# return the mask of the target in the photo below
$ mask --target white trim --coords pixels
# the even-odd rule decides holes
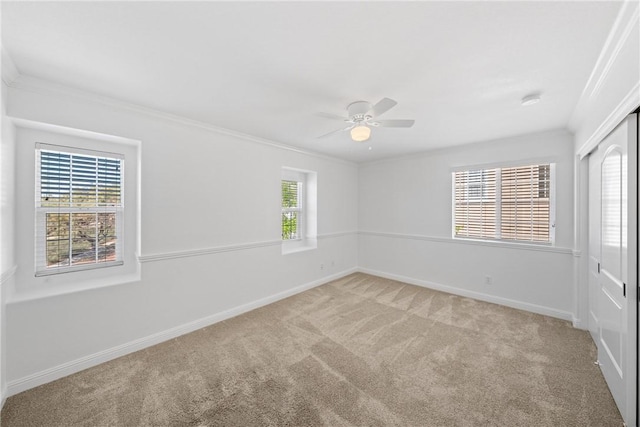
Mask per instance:
[[[611,69],[628,38],[632,33],[633,26],[638,19],[640,10],[637,6],[632,12],[627,12],[630,5],[638,2],[626,0],[623,4],[610,31],[604,46],[601,51],[577,104],[570,118],[568,128],[575,132],[580,127],[580,123],[584,120],[584,115],[587,110],[588,103],[597,96],[604,81],[607,77]],[[627,115],[631,110],[626,111]],[[616,123],[621,122],[620,118]]]
[[[83,148],[73,146],[69,146],[39,142],[35,142],[35,150],[50,152],[69,154],[75,154],[94,157],[97,158],[107,158],[119,160],[124,160],[125,158],[124,154],[116,152],[109,152]],[[20,121],[19,119],[13,123]]]
[[[438,237],[412,234],[404,234],[384,232],[362,231],[358,231],[359,235],[382,237],[412,240],[418,240],[445,243],[473,245],[495,247],[512,249],[558,253],[571,255],[573,250],[569,248],[522,243],[514,243],[502,241],[495,241],[455,238]]]
[[[4,286],[4,284],[10,280],[15,274],[17,270],[18,267],[19,266],[15,265],[10,268],[4,272],[1,273],[0,278],[0,288]]]
[[[316,236],[319,239],[335,238],[342,237],[352,235],[356,235],[359,233],[356,231],[345,231],[341,232],[327,233]]]
[[[578,154],[581,159],[588,155],[617,125],[621,123],[624,118],[633,112],[634,109],[640,106],[640,80],[633,87],[630,91],[611,112],[591,135],[582,145],[578,150]]]
[[[177,337],[269,304],[346,276],[357,271],[355,267],[275,294],[199,319],[114,347],[32,374],[8,383],[7,395],[11,396],[21,392],[72,374],[114,359]]]
[[[618,56],[622,50],[624,44],[631,34],[634,26],[640,15],[640,10],[636,7],[635,11],[630,15],[631,17],[622,31],[611,53],[609,58],[592,89],[589,98],[593,99],[597,97],[599,93],[603,83],[607,77],[613,64],[615,63]],[[624,15],[626,7],[631,3],[626,1],[621,8],[620,15]],[[618,19],[617,18],[611,33],[617,32]]]
[[[191,257],[227,252],[273,246],[280,246],[283,240],[269,240],[271,241],[254,242],[242,244],[230,245],[197,249],[193,250],[180,251],[161,253],[146,255],[142,255],[138,258],[140,263],[152,262],[173,259]]]
[[[274,246],[281,246],[283,240],[273,240],[220,246],[181,251],[169,252],[145,255],[140,255],[138,259],[140,263],[154,262],[159,261],[181,258],[193,257],[220,253]],[[343,232],[327,233],[317,236],[318,239],[336,238],[351,235],[355,235],[359,232],[353,231],[345,231]]]
[[[577,329],[579,329],[587,331],[588,329],[588,324],[581,319],[574,316],[572,316],[572,319],[571,319],[573,327]]]
[[[5,403],[8,395],[8,389],[6,385],[4,383],[0,389],[0,412],[4,406]]]
[[[3,47],[0,47],[1,72],[1,76],[2,80],[7,86],[11,86],[13,83],[20,75],[14,62]]]
[[[4,294],[3,293],[2,289],[9,280],[14,277],[18,267],[17,265],[14,265],[5,271],[0,274],[0,294]],[[2,380],[0,383],[0,410],[2,410],[8,395],[7,392],[7,385],[5,381],[6,372],[1,372],[0,379]],[[0,296],[0,302],[3,306],[3,311],[6,305]]]
[[[286,255],[308,251],[317,249],[317,239],[314,238],[312,239],[286,240],[282,241],[282,247],[281,254]]]
[[[73,88],[35,77],[24,75],[19,75],[16,79],[6,85],[12,88],[44,95],[53,95],[70,97],[114,108],[131,111],[164,121],[174,122],[185,126],[198,128],[219,134],[227,135],[248,141],[310,156],[351,165],[356,165],[356,163],[343,159],[296,147],[272,140],[217,126],[204,122],[161,111],[86,91]]]
[[[20,118],[8,116],[16,127],[31,129],[87,139],[127,145],[136,146],[139,150],[142,141],[130,138],[114,135],[74,128],[42,122]],[[81,148],[74,146],[66,146],[58,144],[48,144],[48,145],[67,148],[77,150],[81,150]]]
[[[42,288],[35,290],[11,295],[6,302],[7,305],[17,304],[47,298],[56,297],[89,291],[102,288],[114,286],[121,286],[141,281],[140,269],[138,267],[136,273],[116,275],[82,282],[80,286],[76,285],[72,285],[65,288],[51,287]]]
[[[458,172],[462,172],[489,169],[501,169],[528,166],[535,166],[547,164],[555,164],[559,161],[557,157],[535,157],[526,159],[513,161],[506,160],[498,162],[455,166],[450,168],[451,173]]]
[[[358,271],[364,273],[419,286],[452,294],[501,305],[517,309],[557,318],[569,321],[573,321],[573,314],[569,312],[529,303],[509,299],[478,292],[463,289],[425,280],[417,279],[405,276],[358,267]]]

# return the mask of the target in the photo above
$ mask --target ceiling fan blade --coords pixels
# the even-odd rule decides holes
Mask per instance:
[[[377,117],[381,115],[393,107],[398,103],[390,98],[384,98],[377,103],[377,104],[373,106],[369,112],[373,117]]]
[[[346,121],[349,121],[349,118],[340,116],[335,114],[329,113],[319,112],[315,114],[320,117],[331,119]]]
[[[395,120],[378,120],[377,122],[379,127],[406,127],[404,128],[412,127],[415,122],[415,120],[408,120],[399,119]]]
[[[326,134],[316,137],[318,139],[328,137],[334,134],[345,131],[349,130],[354,127],[354,125],[350,125],[350,126],[332,131]]]

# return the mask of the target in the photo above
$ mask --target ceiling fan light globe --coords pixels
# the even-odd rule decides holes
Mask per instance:
[[[351,129],[350,134],[353,141],[360,142],[365,141],[369,139],[371,133],[371,129],[367,126],[363,125],[359,125]]]

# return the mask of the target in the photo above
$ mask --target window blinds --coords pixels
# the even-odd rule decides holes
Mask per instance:
[[[59,272],[75,266],[88,266],[97,264],[122,263],[121,242],[122,215],[123,205],[122,200],[123,156],[112,154],[42,144],[38,144],[36,152],[37,163],[36,182],[36,272],[42,273]]]
[[[528,166],[502,169],[501,186],[501,238],[509,240],[521,240],[539,242],[549,242],[550,216],[550,165],[532,165]]]
[[[552,206],[551,207],[552,164],[532,165],[516,167],[484,169],[454,172],[454,236],[458,237],[538,242],[551,242]]]
[[[471,237],[496,239],[496,183],[497,169],[479,170],[455,172],[455,235],[459,237]]]
[[[302,198],[302,182],[290,180],[282,180],[282,194],[282,240],[295,240],[301,238],[300,232],[302,216],[302,208],[301,204]]]

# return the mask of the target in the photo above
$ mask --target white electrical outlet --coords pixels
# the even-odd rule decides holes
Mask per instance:
[[[324,264],[320,264],[320,270],[324,270]]]
[[[485,277],[484,281],[485,285],[491,285],[493,281],[491,276],[485,276]]]

